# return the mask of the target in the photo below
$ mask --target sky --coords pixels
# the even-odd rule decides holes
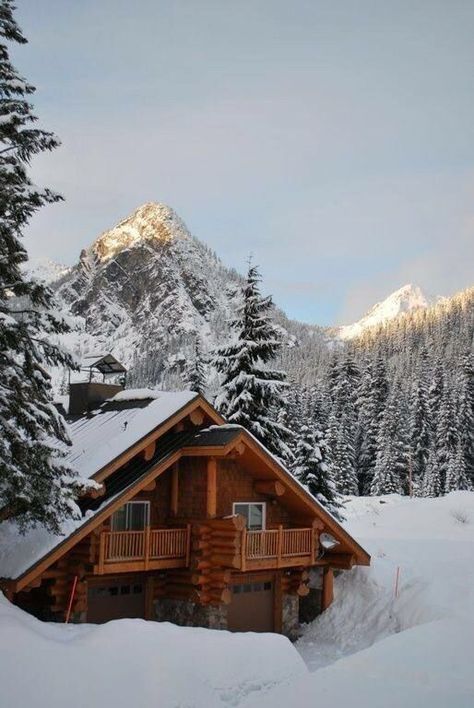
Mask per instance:
[[[63,145],[53,153],[36,158],[32,170],[35,181],[61,191],[66,202],[42,209],[28,228],[25,241],[31,255],[70,264],[101,233],[146,201],[166,202],[177,211],[193,234],[213,248],[226,264],[244,272],[249,252],[261,266],[264,288],[291,317],[323,325],[355,321],[373,304],[406,283],[416,283],[429,295],[448,295],[474,283],[474,1],[458,0],[206,0],[17,0],[17,19],[30,42],[12,52],[16,67],[38,88],[33,102],[42,127],[57,132]]]

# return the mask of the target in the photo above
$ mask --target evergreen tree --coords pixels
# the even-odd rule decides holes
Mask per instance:
[[[397,403],[400,395],[399,390],[395,389],[390,395],[383,413],[377,440],[377,450],[376,462],[370,492],[374,495],[401,493],[406,483],[409,453],[406,433]]]
[[[203,395],[205,391],[207,382],[206,365],[202,355],[200,342],[198,336],[195,341],[193,357],[188,361],[185,372],[185,384],[188,389]]]
[[[442,395],[442,399],[439,408],[435,433],[435,437],[432,445],[436,454],[436,458],[439,466],[440,474],[441,487],[444,491],[448,471],[448,467],[452,459],[459,444],[459,431],[457,425],[456,415],[452,391],[445,388]]]
[[[430,453],[431,435],[432,426],[430,416],[430,411],[428,391],[427,366],[427,358],[425,353],[422,353],[418,376],[412,395],[412,401],[410,419],[410,430],[413,468],[415,480],[425,484],[425,475],[428,458]],[[432,458],[431,466],[435,465]]]
[[[423,480],[421,490],[422,497],[438,497],[442,495],[442,487],[440,469],[434,450],[430,450],[425,463]]]
[[[338,520],[342,520],[342,506],[340,497],[336,490],[335,484],[332,478],[331,468],[328,462],[328,454],[327,445],[321,430],[313,430],[307,425],[302,425],[299,431],[298,441],[296,446],[293,473],[298,480],[307,487],[311,494]]]
[[[47,365],[72,366],[72,360],[51,343],[50,336],[67,331],[66,325],[52,314],[52,296],[49,290],[26,275],[21,267],[28,259],[20,240],[26,226],[36,211],[44,205],[58,201],[60,197],[48,189],[37,188],[28,176],[27,169],[32,156],[54,148],[59,144],[55,136],[36,127],[36,120],[29,98],[36,90],[20,76],[10,62],[6,41],[22,44],[26,42],[13,16],[14,6],[10,0],[0,0],[0,521],[15,518],[22,529],[39,522],[55,532],[64,518],[80,513],[73,501],[78,485],[73,473],[65,467],[57,450],[57,441],[68,442],[63,422],[52,403],[50,378],[45,369]]]
[[[474,484],[474,370],[473,357],[471,353],[462,354],[458,367],[457,388],[458,418],[457,425],[459,436],[460,444],[463,450],[466,472],[471,484]]]
[[[459,442],[457,446],[451,454],[447,466],[446,472],[445,493],[460,490],[471,490],[472,486],[469,481],[466,471],[466,465],[464,451],[461,444]]]
[[[357,468],[358,488],[360,494],[370,494],[378,450],[378,436],[383,410],[388,393],[388,383],[386,369],[382,355],[378,353],[374,361],[369,361],[362,377],[357,404],[359,414],[357,444]]]
[[[337,492],[344,495],[354,495],[358,493],[357,480],[354,463],[354,442],[352,436],[352,427],[350,423],[343,415],[339,421],[336,417],[334,413],[330,414],[327,436],[328,456]]]
[[[257,267],[249,264],[247,279],[241,291],[241,298],[236,317],[231,324],[235,334],[235,340],[215,351],[214,363],[222,378],[220,390],[215,401],[216,407],[229,422],[241,425],[247,429],[273,453],[279,458],[284,461],[291,457],[291,451],[287,443],[291,435],[290,431],[278,421],[278,413],[285,405],[286,373],[269,367],[282,345],[280,330],[272,321],[271,316],[273,305],[271,297],[262,297],[259,289],[260,275]]]

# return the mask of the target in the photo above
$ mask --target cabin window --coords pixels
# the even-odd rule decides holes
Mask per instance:
[[[265,503],[256,503],[252,502],[248,503],[239,503],[233,503],[233,513],[242,515],[246,520],[247,530],[261,530],[265,528],[265,515],[266,507]]]
[[[127,503],[112,515],[111,522],[112,531],[122,531],[143,530],[149,525],[150,513],[150,502],[133,501]]]

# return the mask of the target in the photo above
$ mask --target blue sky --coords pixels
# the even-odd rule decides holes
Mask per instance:
[[[63,192],[66,203],[45,208],[33,221],[26,237],[30,254],[71,263],[96,236],[145,201],[162,201],[174,207],[194,234],[215,249],[225,263],[243,271],[249,251],[262,266],[265,288],[291,316],[325,325],[356,319],[372,304],[406,282],[414,282],[431,294],[449,294],[473,283],[474,236],[474,3],[470,0],[342,0],[335,2],[312,0],[135,0],[17,0],[17,17],[30,43],[13,51],[16,66],[39,88],[34,102],[43,126],[56,132],[64,144],[53,154],[36,159],[33,178]]]

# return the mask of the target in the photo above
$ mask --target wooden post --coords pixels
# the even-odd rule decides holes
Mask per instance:
[[[311,561],[313,565],[316,561],[316,533],[317,533],[316,529],[312,528],[311,531]]]
[[[99,574],[104,574],[105,556],[106,533],[104,531],[100,534],[99,549],[99,564],[98,562],[99,570]]]
[[[216,516],[217,506],[217,463],[215,458],[209,457],[207,463],[207,518],[213,518]]]
[[[247,541],[247,530],[245,526],[241,533],[241,571],[244,572],[246,571],[246,563]]]
[[[178,513],[178,505],[179,483],[179,467],[177,462],[173,466],[171,474],[171,501],[170,506],[171,510],[171,514],[176,517]]]
[[[333,569],[330,567],[325,567],[323,574],[322,601],[322,611],[326,610],[331,604],[333,600],[333,578],[334,580]]]
[[[148,524],[145,529],[144,540],[144,544],[145,546],[144,551],[145,555],[144,562],[145,570],[149,569],[150,547],[150,527]]]
[[[278,633],[282,632],[283,597],[282,580],[281,572],[275,574],[274,579],[274,631]]]
[[[278,527],[277,553],[277,567],[281,567],[282,555],[283,532],[283,526],[280,524]]]
[[[187,532],[186,553],[186,567],[189,567],[190,562],[191,542],[191,524],[187,524]]]

